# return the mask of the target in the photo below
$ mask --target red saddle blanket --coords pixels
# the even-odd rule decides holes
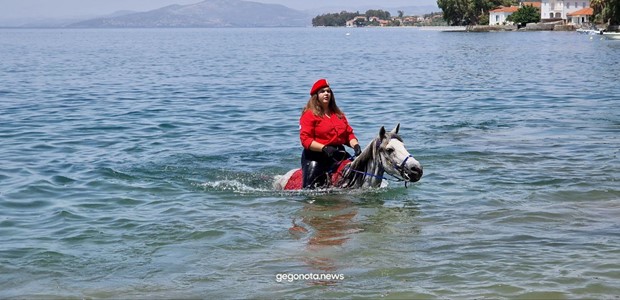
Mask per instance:
[[[297,169],[292,175],[289,179],[287,183],[284,188],[284,190],[298,190],[302,189],[303,182],[302,169]],[[336,171],[331,173],[330,176],[331,181],[330,185],[340,180],[342,174],[342,170],[349,164],[352,162],[348,159],[344,159],[340,164]]]

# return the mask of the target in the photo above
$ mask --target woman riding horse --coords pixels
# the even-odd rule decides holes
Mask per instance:
[[[301,158],[301,167],[303,175],[303,188],[314,188],[326,186],[330,184],[328,173],[332,172],[342,160],[346,159],[350,156],[344,149],[344,145],[348,145],[354,149],[356,157],[361,153],[361,148],[355,135],[344,114],[336,104],[335,98],[327,80],[320,79],[315,82],[310,91],[311,96],[303,110],[300,119],[300,140],[304,149]]]
[[[422,166],[405,147],[403,140],[399,133],[400,123],[393,130],[388,132],[382,125],[378,134],[352,161],[347,159],[341,162],[336,170],[331,174],[330,187],[341,188],[379,188],[385,180],[391,180],[384,176],[385,172],[398,181],[404,181],[406,187],[408,182],[415,182],[419,181],[423,174],[423,170]],[[273,187],[277,190],[299,190],[303,188],[302,183],[303,176],[300,168],[289,170],[285,175],[274,177]]]

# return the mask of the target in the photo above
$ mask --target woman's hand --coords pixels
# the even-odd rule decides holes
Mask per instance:
[[[353,146],[354,151],[354,155],[357,156],[359,156],[362,152],[361,148],[359,144],[357,144]]]
[[[338,148],[337,148],[333,146],[327,145],[322,148],[322,152],[324,152],[329,158],[333,157],[334,153],[338,151]]]

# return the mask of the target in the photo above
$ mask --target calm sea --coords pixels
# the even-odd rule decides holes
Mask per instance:
[[[413,29],[280,28],[276,29],[0,30],[0,298],[360,298],[614,298],[620,294],[620,42],[566,32],[453,33]],[[298,119],[312,83],[323,76],[330,81],[339,105],[346,113],[362,144],[367,144],[383,126],[391,130],[398,122],[407,148],[424,165],[424,178],[413,185],[391,182],[384,188],[358,191],[280,192],[271,189],[273,178],[299,165]]]

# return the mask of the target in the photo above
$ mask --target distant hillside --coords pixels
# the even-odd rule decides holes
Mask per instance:
[[[199,3],[187,5],[172,5],[150,11],[130,14],[114,17],[107,17],[92,19],[71,24],[66,27],[93,28],[140,28],[163,27],[291,27],[310,26],[312,17],[302,12],[294,10],[282,5],[272,4],[264,4],[255,2],[238,0],[206,0]]]
[[[0,23],[0,27],[33,28],[59,28],[66,27],[77,22],[85,19],[86,18],[105,18],[116,17],[133,13],[136,11],[129,11],[125,10],[123,11],[118,11],[108,15],[102,16],[87,16],[75,17],[53,18],[44,18],[40,17],[19,19],[5,19]]]

